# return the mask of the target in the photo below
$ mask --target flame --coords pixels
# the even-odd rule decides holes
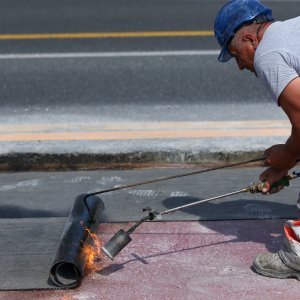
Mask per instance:
[[[73,298],[73,297],[68,295],[64,295],[61,299],[62,300],[72,300]]]
[[[97,235],[97,234],[93,233],[87,228],[85,228],[86,231],[88,236],[87,237],[86,242],[83,243],[82,253],[86,258],[86,266],[87,272],[98,271],[102,268],[99,265],[101,250],[100,250],[103,243]]]

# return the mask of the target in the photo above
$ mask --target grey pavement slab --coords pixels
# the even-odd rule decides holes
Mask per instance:
[[[0,218],[6,218],[67,217],[77,195],[89,192],[101,191],[120,185],[125,185],[162,177],[186,173],[201,169],[167,168],[152,169],[116,170],[75,171],[63,172],[34,172],[0,173],[0,197],[1,201],[0,212]],[[265,168],[254,167],[256,168],[235,168],[227,169],[140,186],[99,195],[106,207],[103,222],[118,222],[135,221],[143,216],[142,208],[149,206],[158,211],[164,210],[192,202],[241,189],[258,180],[259,175]],[[300,185],[300,179],[295,179],[288,188],[277,194],[265,196],[266,195],[245,193],[189,208],[165,216],[165,220],[214,220],[237,219],[278,218],[294,218],[298,216],[298,212],[296,208]]]
[[[0,219],[1,229],[0,254],[1,252],[0,267],[0,275],[1,277],[0,290],[18,290],[49,289],[53,289],[57,288],[48,280],[49,276],[49,272],[53,262],[67,218],[43,218],[34,217],[36,218]]]

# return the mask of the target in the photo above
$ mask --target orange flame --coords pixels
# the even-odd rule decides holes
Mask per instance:
[[[65,296],[62,296],[61,300],[72,300],[73,298],[74,297],[67,295],[63,295]]]
[[[93,233],[87,228],[85,229],[88,235],[86,242],[83,243],[82,253],[86,258],[86,266],[87,272],[98,271],[102,268],[96,263],[98,262],[100,258],[101,250],[100,250],[103,243],[101,241],[97,234]]]

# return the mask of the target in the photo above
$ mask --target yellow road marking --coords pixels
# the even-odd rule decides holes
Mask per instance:
[[[237,137],[251,137],[288,136],[290,131],[285,129],[279,129],[275,131],[272,129],[267,129],[263,130],[254,130],[250,131],[246,130],[218,131],[214,130],[190,131],[143,131],[121,132],[65,132],[45,133],[41,134],[37,133],[29,134],[4,134],[0,135],[0,141],[53,141],[55,140],[60,141],[64,140],[67,141],[75,140],[73,141],[86,140],[121,140],[144,139],[164,139],[187,138],[204,138]]]
[[[284,120],[250,120],[246,121],[194,121],[196,122],[188,121],[170,121],[152,122],[148,121],[140,122],[136,121],[122,122],[86,122],[82,123],[78,122],[74,123],[53,123],[45,124],[47,123],[35,124],[24,124],[16,125],[0,124],[0,133],[14,133],[55,132],[59,131],[63,132],[68,131],[90,131],[133,131],[164,130],[168,131],[189,130],[210,130],[215,129],[219,130],[246,129],[248,130],[272,128],[273,130],[277,130],[277,128],[285,128],[290,130],[291,126],[289,121]]]
[[[214,35],[213,31],[203,30],[196,30],[194,31],[159,31],[137,32],[98,32],[76,33],[45,33],[23,34],[0,34],[0,40],[23,40],[46,39],[86,39],[109,38],[130,38],[163,37],[180,37],[203,36],[212,36]]]
[[[208,138],[228,138],[257,137],[275,137],[279,136],[286,137],[290,134],[291,128],[289,122],[277,120],[266,121],[238,121],[216,122],[134,122],[98,123],[80,124],[76,123],[72,124],[42,124],[8,125],[0,125],[0,141],[4,142],[29,141],[76,141],[99,140],[126,140],[139,139],[143,140],[158,139]]]

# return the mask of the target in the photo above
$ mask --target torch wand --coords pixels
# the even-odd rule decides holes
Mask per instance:
[[[102,247],[103,252],[112,260],[131,240],[130,234],[140,225],[144,222],[148,220],[161,219],[163,215],[175,212],[181,209],[197,205],[214,200],[215,200],[242,193],[248,192],[252,193],[261,192],[265,186],[265,182],[259,182],[250,185],[242,189],[228,193],[205,199],[194,202],[167,210],[160,212],[153,211],[150,207],[143,209],[143,211],[148,211],[149,214],[141,219],[125,232],[122,228]],[[271,187],[272,188],[280,186],[289,186],[289,182],[294,179],[300,177],[300,172],[294,172],[286,176],[274,183]]]

